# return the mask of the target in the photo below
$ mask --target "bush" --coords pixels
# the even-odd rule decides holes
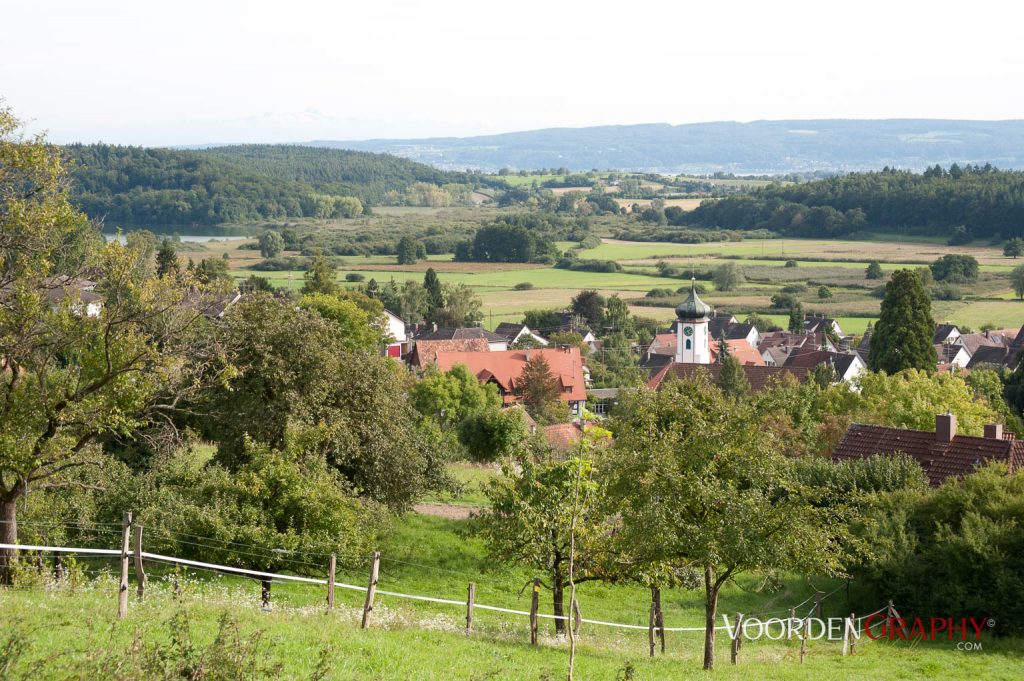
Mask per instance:
[[[358,273],[353,272],[345,275],[346,281],[351,282],[361,282],[365,280],[365,275]]]
[[[251,266],[251,269],[259,271],[275,271],[304,270],[308,269],[310,261],[308,257],[288,256],[286,257],[268,258]]]
[[[692,286],[695,291],[699,294],[703,294],[707,293],[707,288],[704,284],[700,283],[695,283],[693,284],[679,287],[676,291],[677,294],[688,294]]]
[[[721,265],[714,270],[712,278],[716,288],[720,291],[730,291],[739,288],[745,280],[742,268],[732,263],[726,263]]]
[[[784,267],[789,268],[794,268],[798,267],[798,263],[794,260],[787,260],[785,263]]]
[[[880,264],[878,261],[871,261],[866,269],[865,278],[875,280],[883,278],[884,274]]]
[[[799,306],[799,302],[797,298],[791,294],[783,293],[779,293],[771,296],[771,307],[778,309],[793,309]]]
[[[974,257],[966,255],[948,254],[938,259],[929,266],[935,281],[951,283],[971,283],[977,280],[979,272],[979,266],[977,261]]]
[[[513,288],[518,291],[532,290],[534,287],[532,283],[528,282],[522,282],[516,284]]]
[[[823,285],[819,287],[817,294],[820,299],[829,299],[833,297],[831,290],[826,286]]]
[[[942,301],[957,301],[962,299],[963,295],[959,287],[948,284],[931,286],[928,293],[933,300]]]
[[[807,292],[807,287],[802,284],[791,284],[780,288],[781,293],[796,295],[803,294]]]
[[[671,297],[675,294],[671,289],[663,288],[654,288],[647,292],[646,297],[651,298],[664,298]],[[680,291],[681,293],[683,289],[681,287]]]

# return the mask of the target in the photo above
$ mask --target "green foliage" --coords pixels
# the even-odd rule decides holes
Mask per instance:
[[[937,357],[932,341],[935,326],[931,311],[931,303],[917,274],[904,269],[895,271],[886,286],[879,319],[874,329],[868,361],[869,369],[893,374],[906,369],[917,369],[931,373],[936,370]]]
[[[745,282],[745,277],[742,268],[733,263],[726,263],[715,268],[712,278],[714,284],[717,290],[722,291],[731,291],[739,288]]]
[[[247,462],[246,437],[275,449],[285,449],[293,442],[304,442],[303,449],[316,449],[350,482],[358,494],[403,510],[426,491],[444,483],[443,450],[435,450],[425,439],[431,434],[419,432],[417,413],[405,396],[402,379],[392,361],[369,352],[347,352],[348,340],[339,325],[315,313],[263,296],[254,296],[234,305],[220,332],[221,343],[230,350],[231,377],[205,395],[197,409],[206,415],[197,424],[204,435],[218,443],[218,460],[234,470]]]
[[[826,509],[814,503],[819,492],[797,482],[770,429],[764,428],[757,412],[747,401],[727,399],[705,373],[692,380],[666,381],[658,392],[644,391],[622,396],[612,426],[617,438],[610,452],[608,490],[609,506],[618,512],[622,526],[615,538],[625,557],[662,583],[674,583],[680,573],[695,572],[703,577],[706,598],[705,669],[713,667],[718,595],[723,584],[739,573],[793,569],[835,574],[841,568],[837,538],[845,533],[842,509]]]
[[[887,168],[878,172],[851,173],[820,180],[786,185],[774,183],[743,196],[704,202],[684,217],[687,225],[735,229],[768,229],[788,236],[830,238],[871,230],[897,231],[908,225],[921,225],[915,230],[922,234],[950,236],[961,226],[963,237],[986,238],[997,234],[1019,236],[1024,174],[1018,171],[999,171],[988,165],[959,168],[957,173],[930,169],[921,174]]]
[[[1015,259],[1024,254],[1024,239],[1017,237],[1006,240],[1003,250],[1004,256],[1011,257]]]
[[[521,399],[530,415],[539,422],[547,422],[553,419],[553,409],[559,400],[560,391],[557,380],[552,372],[549,364],[542,353],[535,353],[526,363],[518,381],[516,381],[515,392]]]
[[[523,413],[520,409],[506,409],[494,408],[474,411],[468,414],[458,425],[458,440],[465,448],[471,460],[485,462],[496,461],[518,453],[529,436]]]
[[[339,290],[336,269],[323,254],[318,252],[314,257],[309,269],[304,274],[304,283],[301,289],[302,295],[319,294],[330,295],[335,293]]]
[[[293,443],[281,451],[246,440],[241,464],[230,470],[215,463],[197,466],[187,451],[160,462],[150,470],[124,482],[124,486],[105,495],[107,516],[117,517],[126,505],[135,509],[135,520],[142,523],[164,550],[178,556],[261,571],[287,571],[317,574],[324,554],[338,553],[345,565],[347,557],[369,552],[375,547],[384,517],[373,505],[357,500],[348,482],[328,464],[322,453]],[[178,538],[198,536],[215,540],[202,547]]]
[[[444,196],[445,205],[455,202],[470,203],[468,184],[476,181],[466,174],[445,172],[393,156],[351,151],[294,146],[244,145],[192,151],[93,144],[68,146],[65,151],[75,163],[74,202],[88,214],[116,224],[176,225],[235,223],[294,217],[338,218],[362,215],[364,204],[428,205],[426,195],[432,192]]]
[[[553,459],[537,462],[527,455],[516,461],[518,469],[505,463],[501,476],[492,480],[486,492],[490,505],[475,522],[474,531],[484,538],[493,560],[518,563],[541,572],[553,595],[553,613],[557,618],[564,615],[563,593],[570,580],[570,544],[574,551],[572,578],[579,584],[599,577],[602,555],[600,547],[606,536],[606,523],[599,517],[598,504],[603,490],[593,478],[593,463],[585,449],[563,460]],[[564,631],[564,620],[556,620],[556,631]]]
[[[979,267],[977,260],[973,256],[954,254],[947,254],[942,256],[929,266],[935,281],[957,284],[972,283],[978,279]]]
[[[1010,274],[1011,285],[1015,294],[1019,300],[1024,300],[1024,264],[1015,268]]]
[[[410,388],[409,397],[412,404],[420,414],[437,418],[445,426],[454,426],[474,412],[482,410],[498,409],[501,405],[501,398],[494,384],[481,384],[465,365],[457,365],[447,372],[442,372],[433,367],[429,368],[423,377]]]
[[[345,281],[350,282],[357,283],[365,280],[365,276],[361,273],[354,272],[350,272],[345,275]]]
[[[790,308],[787,329],[792,333],[800,333],[804,330],[802,306],[798,303],[795,306]]]
[[[793,309],[800,306],[799,300],[794,294],[780,292],[771,296],[770,300],[772,308],[781,309]]]
[[[817,294],[819,299],[825,300],[833,298],[833,293],[829,287],[823,285],[818,288]]]
[[[896,493],[880,499],[859,533],[873,549],[873,558],[853,567],[854,577],[869,588],[872,597],[890,598],[898,604],[902,618],[939,616],[993,618],[996,632],[1019,635],[1024,629],[1024,608],[1018,594],[1024,586],[1024,570],[1018,557],[1024,553],[1024,536],[1019,529],[1024,523],[1024,474],[1008,475],[1004,464],[991,464],[959,481],[949,481],[937,490]]]
[[[877,280],[883,278],[884,274],[880,264],[878,261],[871,261],[866,268],[865,278],[871,280]]]
[[[381,331],[382,324],[378,318],[371,318],[370,314],[351,301],[325,294],[310,294],[302,297],[298,305],[303,309],[312,311],[336,325],[339,333],[339,347],[349,352],[377,350],[385,340]]]
[[[527,326],[533,331],[545,337],[552,333],[562,325],[562,318],[558,311],[552,310],[529,310],[524,313],[523,324]]]
[[[214,291],[225,292],[232,290],[235,286],[234,280],[229,272],[228,263],[221,258],[204,258],[193,270],[196,282],[204,287]]]
[[[157,275],[162,278],[168,276],[176,277],[180,271],[180,266],[175,245],[170,239],[165,237],[162,241],[156,255],[156,262],[157,266],[156,271]]]
[[[738,359],[728,352],[728,346],[724,341],[719,344],[719,355],[718,360],[722,367],[720,371],[719,386],[724,394],[735,399],[739,399],[750,393],[750,386],[743,368]]]
[[[513,289],[519,291],[531,290],[535,287],[531,282],[522,282],[514,285]]]
[[[479,228],[468,251],[464,253],[456,252],[456,259],[486,262],[531,262],[544,257],[554,258],[556,250],[552,241],[546,236],[522,224],[511,224],[500,221]]]
[[[441,282],[433,268],[428,268],[424,276],[423,286],[427,293],[429,311],[431,312],[444,307],[444,298],[442,290]]]
[[[258,242],[260,255],[265,258],[271,258],[279,256],[284,250],[285,244],[283,237],[277,231],[268,230],[261,235]]]
[[[586,326],[595,331],[600,331],[604,318],[605,299],[595,290],[582,290],[573,297],[570,306],[571,313],[580,317]]]
[[[396,247],[397,261],[399,265],[406,265],[415,264],[418,260],[426,257],[425,247],[410,236],[407,235],[400,238]]]
[[[1007,402],[1004,396],[1005,387],[1004,378],[1009,381],[1011,374],[1006,368],[998,370],[975,367],[965,378],[966,382],[974,392],[976,396],[982,398],[990,406],[997,416],[996,422],[1001,422],[1012,432],[1019,436],[1024,435],[1024,422],[1022,422],[1019,410],[1015,412]]]

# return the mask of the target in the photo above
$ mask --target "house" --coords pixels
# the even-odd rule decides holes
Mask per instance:
[[[612,407],[618,402],[619,388],[587,388],[588,409],[593,413],[600,416],[606,416]]]
[[[409,352],[409,338],[407,332],[405,321],[391,311],[384,309],[384,319],[388,336],[394,340],[383,348],[382,354],[385,356],[400,358]]]
[[[791,379],[801,383],[807,382],[808,370],[801,367],[778,367],[741,365],[752,392],[759,392],[779,381]],[[647,386],[652,389],[659,390],[666,381],[673,378],[686,379],[694,378],[701,371],[706,371],[714,384],[719,384],[722,364],[713,364],[677,363],[673,362],[655,371],[648,381]]]
[[[448,340],[416,340],[411,351],[406,358],[407,363],[412,367],[423,369],[436,363],[437,355],[442,352],[477,353],[490,353],[490,347],[486,338],[470,338],[470,339]]]
[[[490,351],[435,351],[435,362],[438,369],[447,371],[457,364],[465,365],[482,383],[495,383],[505,405],[510,405],[520,401],[517,383],[528,361],[539,355],[547,361],[559,387],[559,399],[568,403],[572,414],[581,415],[587,400],[586,384],[589,378],[578,347],[565,347],[522,350]]]
[[[840,381],[850,382],[866,370],[866,363],[856,353],[840,353],[818,350],[803,349],[792,352],[787,358],[783,366],[790,368],[801,368],[809,370],[818,365],[829,365],[834,369]]]
[[[957,343],[941,343],[934,346],[939,365],[947,365],[952,367],[966,368],[971,360],[971,354],[966,347]]]
[[[959,329],[956,325],[945,323],[947,324],[937,324],[933,338],[933,344],[950,344],[954,343],[960,338],[961,334]]]
[[[1005,461],[1013,472],[1024,463],[1024,441],[1014,439],[1011,435],[1003,433],[1001,425],[986,425],[984,437],[956,435],[956,415],[948,413],[936,415],[936,427],[934,431],[925,431],[860,424],[851,424],[831,455],[836,461],[904,453],[919,463],[932,486],[939,486],[949,477],[961,479],[989,461]]]
[[[502,336],[506,339],[509,346],[513,345],[525,336],[531,338],[536,345],[544,346],[548,346],[548,341],[538,334],[532,331],[527,325],[508,322],[501,322],[495,329],[495,334]]]
[[[506,337],[479,327],[465,327],[461,328],[436,328],[417,337],[416,342],[429,341],[463,340],[480,339],[485,339],[491,351],[504,351],[508,349],[509,342]]]
[[[823,315],[810,314],[812,315],[804,315],[803,324],[803,329],[805,333],[824,333],[842,339],[845,335],[837,321]]]
[[[62,275],[54,277],[48,277],[43,281],[44,292],[52,307],[56,308],[66,300],[70,300],[71,309],[76,315],[90,317],[98,317],[101,313],[103,305],[103,297],[95,292],[96,282],[90,280]]]
[[[1010,365],[1012,358],[1010,354],[1010,348],[1005,346],[983,346],[978,348],[971,356],[968,362],[965,366],[969,369],[992,367],[999,368]]]
[[[787,357],[795,350],[804,349],[825,350],[831,352],[837,352],[837,348],[824,333],[796,333],[785,331],[775,331],[762,334],[758,343],[757,348],[766,364],[779,366],[778,361],[783,355]],[[768,348],[776,348],[782,352],[767,353]]]

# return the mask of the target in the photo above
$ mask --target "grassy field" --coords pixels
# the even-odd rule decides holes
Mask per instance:
[[[397,266],[392,255],[342,257],[338,277],[342,281],[347,273],[358,273],[381,284],[391,281],[421,280],[426,269],[433,266],[443,281],[471,285],[482,298],[485,325],[491,328],[503,321],[519,321],[527,309],[564,308],[578,291],[592,287],[606,296],[617,294],[629,302],[639,300],[651,289],[684,287],[688,269],[709,270],[727,261],[742,267],[756,291],[706,294],[707,303],[741,317],[753,310],[768,311],[770,296],[784,285],[805,283],[809,291],[799,297],[806,311],[837,316],[846,332],[860,334],[878,311],[879,299],[869,295],[869,289],[885,282],[866,280],[863,273],[870,259],[879,259],[886,274],[901,267],[920,267],[946,253],[972,254],[981,264],[982,277],[977,284],[963,288],[964,300],[933,303],[934,318],[976,328],[988,323],[1000,328],[1019,328],[1024,321],[1024,304],[1015,298],[1006,274],[1020,262],[1004,257],[999,247],[986,245],[950,247],[938,239],[884,235],[872,241],[793,239],[776,239],[690,244],[627,242],[607,238],[597,248],[575,251],[582,258],[618,261],[627,271],[619,273],[580,272],[533,264],[455,263],[450,254],[434,255],[412,266]],[[258,252],[238,249],[239,242],[212,242],[183,255],[196,260],[228,253],[233,275],[242,279],[252,273],[268,278],[275,286],[297,289],[302,285],[302,272],[253,272],[248,268],[260,260]],[[653,307],[631,304],[633,313],[665,321],[673,317],[672,306]],[[655,265],[662,259],[683,273],[677,278],[661,278]],[[822,282],[833,289],[833,299],[819,300],[815,292]],[[577,242],[557,242],[560,251],[575,250]],[[530,291],[514,291],[515,284],[532,283]],[[793,259],[798,267],[786,268],[784,259]]]
[[[162,648],[164,666],[174,661],[172,637],[189,640],[198,655],[214,642],[221,616],[238,623],[240,645],[219,650],[221,657],[241,657],[246,645],[259,652],[263,665],[281,664],[273,673],[249,668],[243,678],[418,679],[564,679],[568,643],[554,636],[550,620],[541,620],[540,646],[530,647],[526,617],[481,610],[475,611],[473,635],[464,634],[464,607],[378,595],[369,630],[358,629],[363,593],[339,588],[333,613],[323,608],[324,586],[274,583],[271,612],[260,610],[258,583],[204,572],[183,578],[183,596],[176,598],[165,573],[151,567],[151,580],[144,603],[132,597],[127,619],[115,620],[117,584],[110,571],[72,590],[50,586],[0,591],[0,607],[5,625],[0,631],[0,664],[5,679],[104,678],[148,678],[151,673],[128,673],[145,658],[145,648]],[[810,642],[806,664],[799,664],[797,642],[745,641],[738,666],[728,665],[728,636],[720,631],[715,644],[719,664],[714,676],[726,679],[917,678],[956,679],[1016,679],[1024,666],[1024,646],[1020,640],[983,640],[983,651],[959,652],[951,642],[922,645],[862,641],[854,657],[841,657],[839,643]],[[396,520],[394,532],[383,545],[379,590],[464,600],[468,580],[477,583],[477,603],[528,610],[529,595],[518,592],[533,573],[490,561],[480,540],[468,532],[468,523],[412,514]],[[700,669],[702,632],[667,632],[667,655],[648,658],[646,630],[615,629],[584,623],[577,660],[578,679],[708,679]],[[782,613],[818,589],[832,592],[840,582],[790,575],[769,591],[755,577],[743,577],[723,592],[720,612]],[[646,625],[649,594],[643,587],[586,583],[577,592],[584,618]],[[700,593],[673,589],[662,592],[666,626],[701,626],[703,615]],[[825,602],[825,616],[842,616],[854,609],[841,588]],[[360,585],[366,582],[365,564],[343,568],[338,580]],[[478,482],[488,474],[467,468],[458,474]],[[550,612],[550,592],[542,591],[541,612]]]

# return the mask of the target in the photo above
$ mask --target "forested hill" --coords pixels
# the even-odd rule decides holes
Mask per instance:
[[[349,150],[292,145],[234,145],[198,150],[198,154],[240,164],[258,173],[277,179],[308,183],[319,190],[356,196],[372,204],[386,203],[388,192],[399,191],[418,182],[441,186],[447,184],[474,184],[481,181],[480,176],[459,172],[447,172],[428,165],[392,155]]]
[[[515,170],[564,167],[578,171],[593,169],[673,173],[785,174],[790,172],[871,170],[889,166],[920,170],[937,163],[990,163],[1005,168],[1024,168],[1024,120],[986,121],[916,119],[881,120],[796,120],[698,123],[679,125],[657,124],[556,128],[462,138],[386,139],[359,141],[318,141],[314,145],[391,153],[445,168],[477,168],[494,172],[506,166]]]
[[[349,217],[372,205],[447,205],[467,202],[477,178],[461,173],[449,173],[386,154],[280,146],[224,147],[194,151],[92,144],[64,146],[64,152],[73,162],[73,199],[90,217],[103,219],[108,226],[135,225],[155,226],[212,225],[298,217]]]
[[[836,237],[867,231],[899,232],[909,234],[950,236],[953,243],[963,243],[976,238],[1007,238],[1024,235],[1024,172],[998,170],[989,166],[959,166],[954,164],[948,170],[935,166],[922,173],[885,169],[878,172],[854,173],[801,184],[771,185],[745,196],[708,202],[682,217],[685,223],[696,226],[738,229],[768,229],[791,236]]]

